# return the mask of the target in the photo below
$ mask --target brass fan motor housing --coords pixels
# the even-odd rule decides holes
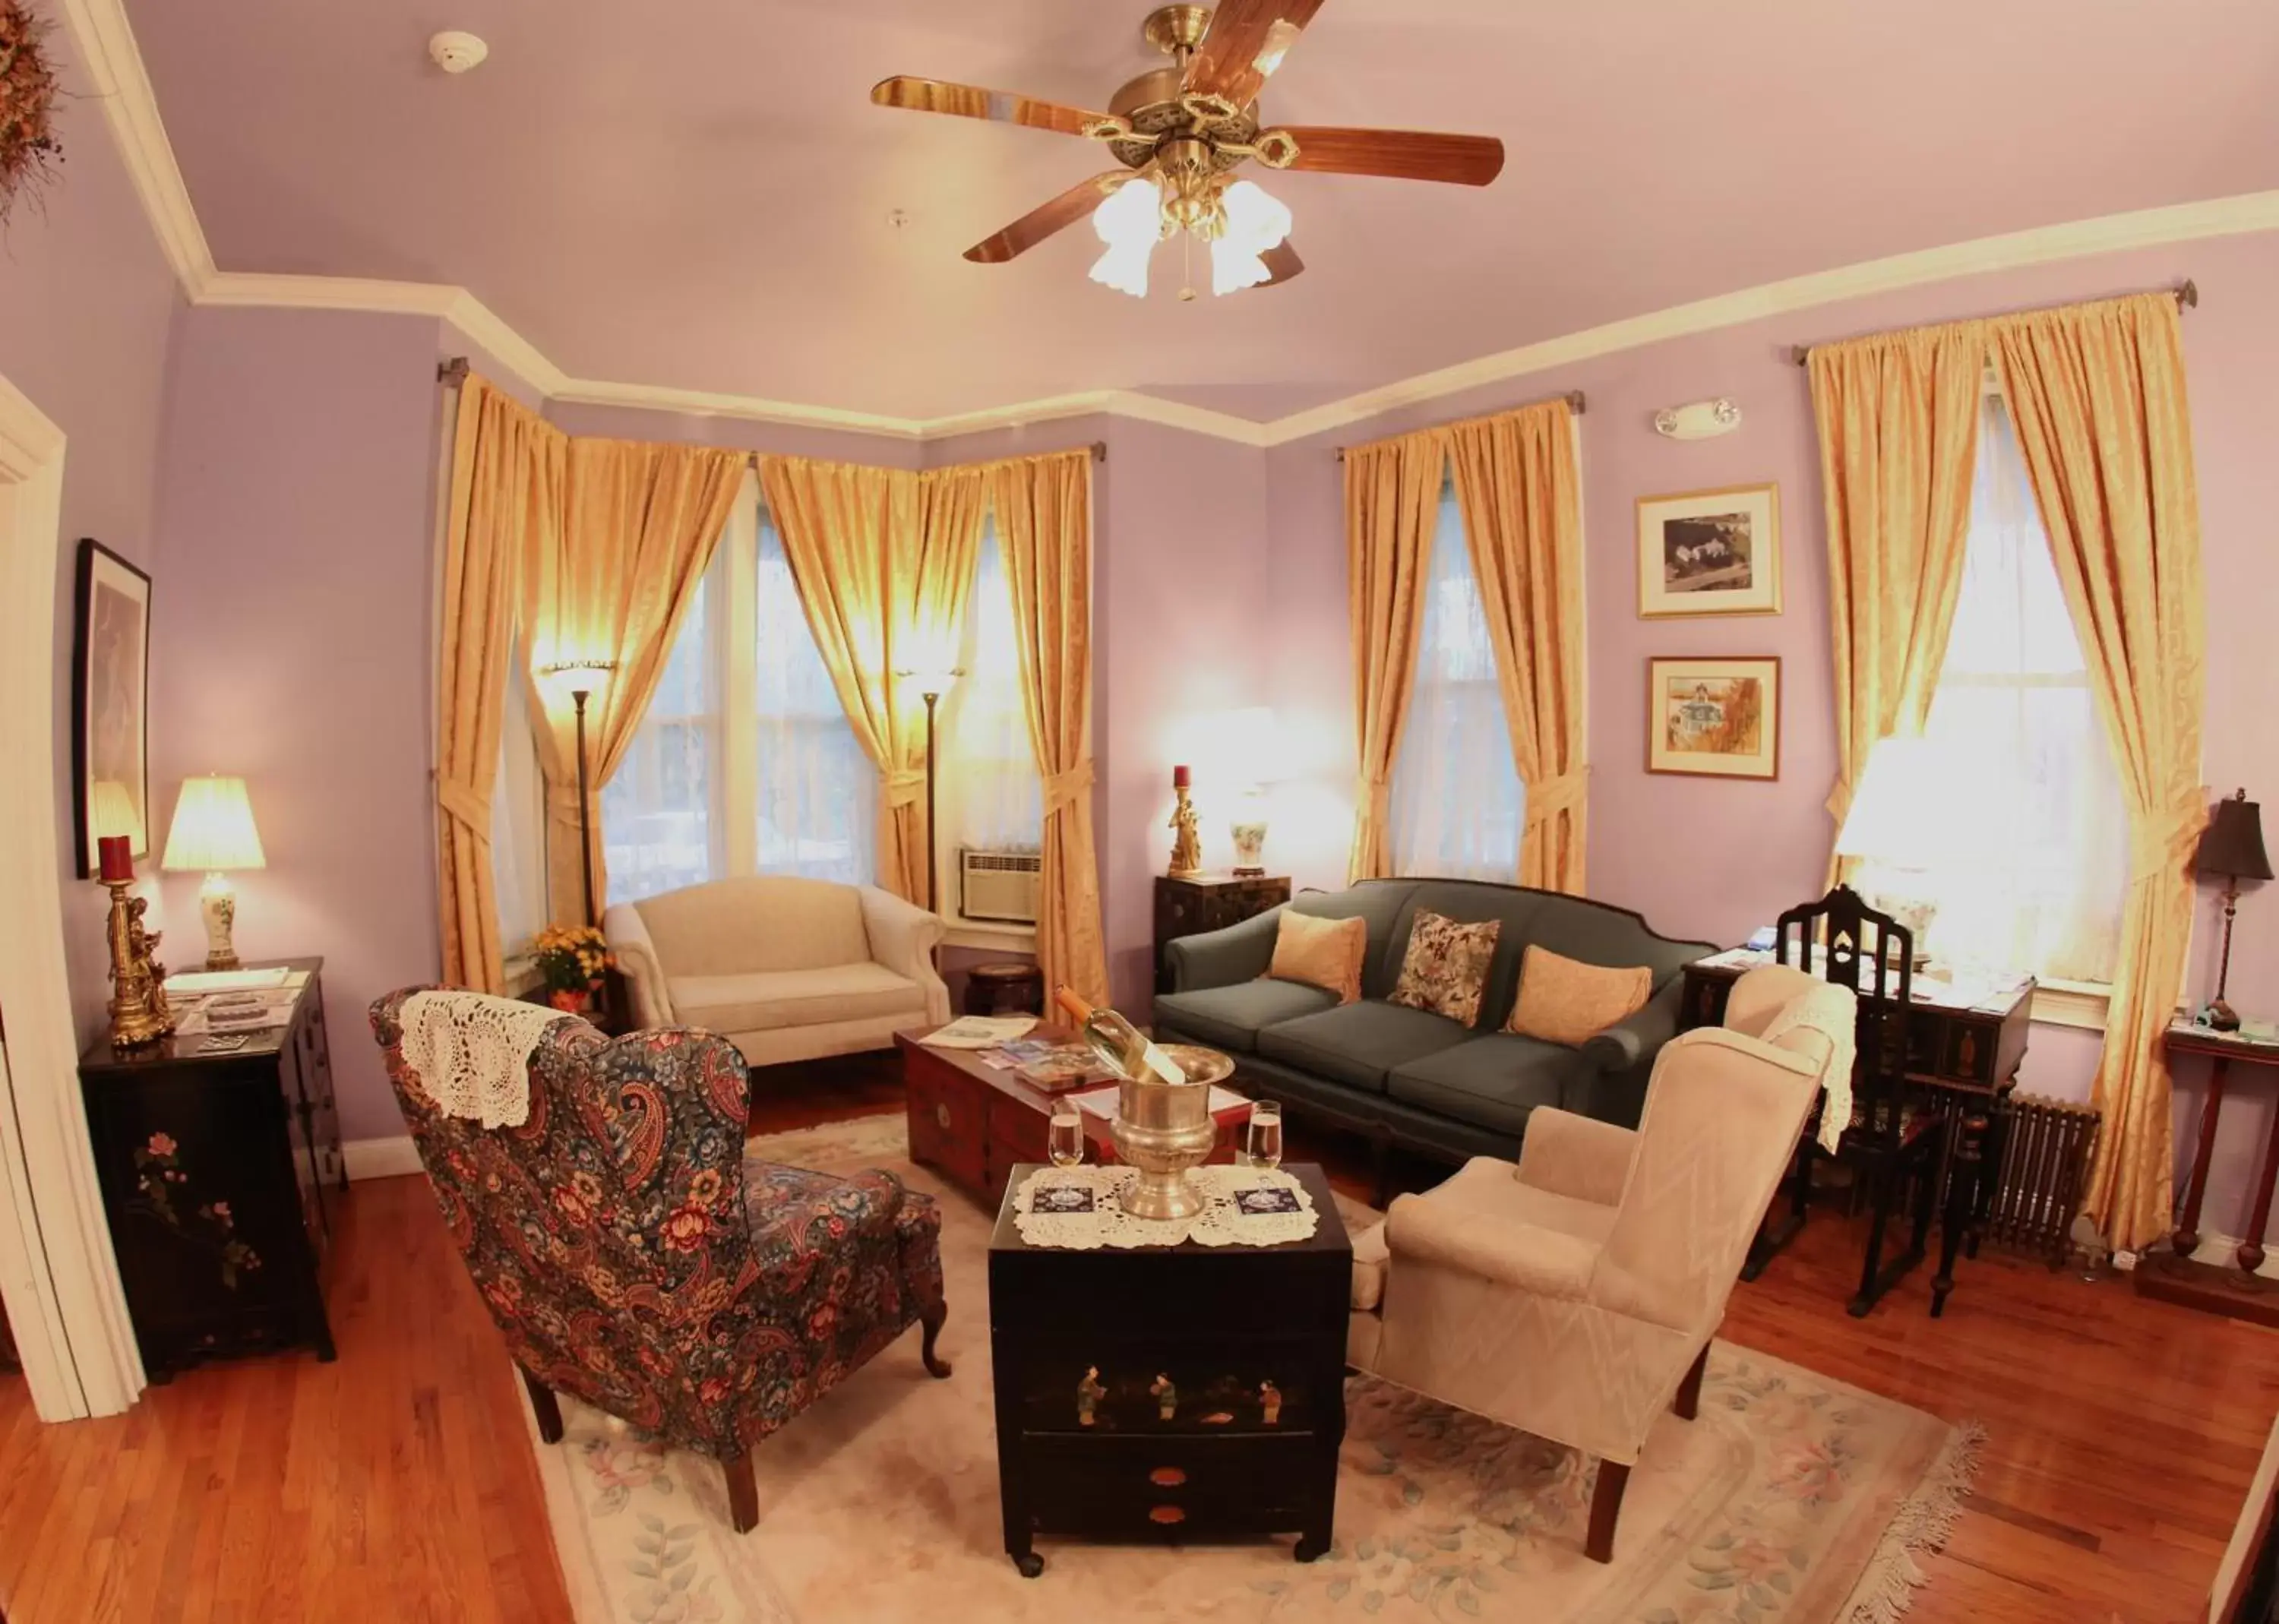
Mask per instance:
[[[1150,165],[1165,140],[1193,136],[1211,145],[1213,166],[1220,172],[1232,170],[1250,156],[1260,128],[1256,103],[1229,116],[1216,116],[1216,111],[1181,96],[1182,67],[1166,66],[1139,76],[1117,89],[1107,110],[1127,122],[1132,134],[1109,140],[1105,144],[1125,166],[1137,170]]]

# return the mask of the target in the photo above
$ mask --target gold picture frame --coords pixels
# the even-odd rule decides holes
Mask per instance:
[[[1777,484],[1767,483],[1638,498],[1636,505],[1639,617],[1657,618],[1782,613],[1783,573]]]
[[[1762,780],[1778,779],[1782,663],[1779,656],[1652,656],[1648,657],[1646,768],[1649,772]]]

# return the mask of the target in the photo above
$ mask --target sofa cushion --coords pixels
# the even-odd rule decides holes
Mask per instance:
[[[1650,967],[1640,965],[1616,969],[1569,959],[1536,944],[1524,949],[1514,1009],[1505,1029],[1510,1032],[1578,1048],[1591,1038],[1628,1018],[1644,1007],[1652,993],[1654,976]]]
[[[1274,954],[1265,974],[1270,977],[1322,987],[1335,992],[1340,1004],[1353,1002],[1359,999],[1362,970],[1367,950],[1366,921],[1357,916],[1339,920],[1321,919],[1285,908],[1279,913]]]
[[[1336,995],[1321,988],[1288,981],[1261,979],[1228,985],[1158,996],[1153,1000],[1155,1022],[1209,1045],[1234,1053],[1255,1053],[1259,1031],[1266,1026],[1336,1007]]]
[[[1561,1106],[1567,1082],[1591,1075],[1595,1068],[1574,1049],[1510,1034],[1488,1034],[1392,1067],[1386,1086],[1393,1098],[1468,1122],[1516,1135],[1523,1135],[1528,1117],[1539,1105]]]
[[[698,885],[643,900],[636,905],[668,983],[686,978],[733,978],[747,974],[826,968],[869,960],[871,956],[857,887],[792,876],[748,876]]]
[[[1493,919],[1464,923],[1425,909],[1418,909],[1406,948],[1401,971],[1390,998],[1393,1003],[1439,1014],[1470,1026],[1477,1018],[1501,923]]]
[[[1465,1041],[1469,1034],[1462,1024],[1435,1014],[1366,999],[1264,1027],[1257,1036],[1257,1053],[1353,1087],[1381,1093],[1391,1069]]]
[[[667,985],[680,1023],[729,1034],[905,1015],[924,1018],[926,992],[919,984],[879,965],[868,961],[821,968],[730,975],[669,977]]]

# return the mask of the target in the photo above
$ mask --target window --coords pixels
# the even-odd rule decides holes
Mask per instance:
[[[939,896],[944,917],[956,916],[960,906],[960,850],[1034,854],[1041,848],[1042,791],[1021,686],[1011,581],[992,520],[984,528],[957,664],[963,673],[940,702],[936,739],[941,760],[937,777]]]
[[[618,769],[601,793],[602,824],[610,901],[630,901],[701,882],[725,872],[714,801],[722,724],[719,675],[714,655],[722,640],[713,619],[722,603],[728,553],[724,544],[699,586],[649,706]]]
[[[2106,735],[2010,419],[1999,395],[1990,393],[1982,408],[1971,521],[1954,623],[1926,730],[1942,783],[1952,785],[1960,807],[1957,859],[1931,877],[1935,913],[1923,950],[1962,967],[2031,972],[2047,980],[2103,983],[2112,975],[2129,869],[2127,819]]]
[[[1444,484],[1427,569],[1416,678],[1393,774],[1390,813],[1395,873],[1513,882],[1517,875],[1525,793],[1515,770],[1489,631],[1452,480]]]
[[[757,872],[800,875],[851,884],[868,884],[874,876],[879,775],[856,736],[806,620],[780,536],[764,511],[759,517],[754,640]]]

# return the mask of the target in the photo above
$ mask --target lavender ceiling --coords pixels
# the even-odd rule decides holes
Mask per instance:
[[[658,6],[586,0],[128,0],[164,118],[221,269],[444,281],[467,286],[572,374],[924,417],[1101,387],[1132,387],[1263,418],[1475,356],[1779,278],[2042,224],[2279,187],[2270,87],[2279,80],[2279,6],[2259,0],[1930,0],[1890,6],[1812,0],[1329,0],[1277,78],[1266,111],[1282,121],[1454,129],[1500,135],[1510,162],[1488,190],[1313,174],[1262,177],[1293,207],[1308,272],[1289,286],[1181,304],[1170,246],[1145,303],[1090,284],[1091,234],[1080,226],[1007,266],[969,265],[960,250],[1104,163],[1090,143],[1034,131],[873,108],[869,86],[903,71],[1096,105],[1153,58],[1137,37],[1146,0],[678,0]],[[491,61],[456,80],[428,63],[425,40],[446,26],[487,37]]]

